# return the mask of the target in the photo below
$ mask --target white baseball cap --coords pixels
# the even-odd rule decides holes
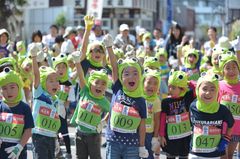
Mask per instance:
[[[129,26],[126,24],[121,24],[119,28],[120,31],[129,30]]]

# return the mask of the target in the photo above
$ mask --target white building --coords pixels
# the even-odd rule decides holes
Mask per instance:
[[[67,20],[66,26],[72,25],[73,26],[84,25],[83,17],[86,13],[86,0],[32,0],[28,0],[29,5],[25,7],[24,26],[25,38],[29,40],[31,36],[31,33],[35,30],[40,30],[44,33],[47,33],[51,24],[54,24],[56,18],[59,14],[64,13]],[[156,20],[156,13],[157,5],[156,7],[157,0],[103,0],[102,28],[108,31],[114,35],[118,34],[118,29],[119,25],[123,23],[127,23],[130,27],[130,31],[133,31],[138,25],[146,28],[150,30],[153,29],[154,23],[155,18]]]

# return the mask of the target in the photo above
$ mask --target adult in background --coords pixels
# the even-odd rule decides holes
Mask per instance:
[[[182,29],[179,24],[177,24],[171,28],[170,37],[167,42],[166,45],[166,50],[168,54],[168,57],[172,57],[171,56],[175,59],[177,59],[177,48],[176,46],[180,44],[182,40],[183,34],[184,36]]]
[[[55,25],[51,25],[50,28],[50,33],[47,35],[43,36],[42,43],[43,41],[43,44],[47,46],[51,49],[53,44],[55,43],[55,38],[57,37],[58,33],[58,27]]]
[[[93,31],[90,36],[89,38],[90,42],[90,43],[96,41],[97,41],[101,42],[102,41],[104,36],[103,35],[103,31],[101,27],[101,25],[97,25],[95,24],[92,30]]]
[[[63,37],[65,40],[62,44],[61,49],[61,53],[67,54],[67,55],[73,52],[74,50],[75,52],[75,49],[73,43],[71,39],[75,38],[76,34],[75,35],[75,30],[74,28],[69,26],[69,27],[66,28],[65,33],[63,36]]]
[[[154,40],[156,44],[157,47],[160,48],[164,48],[165,46],[165,42],[163,38],[162,37],[162,33],[161,29],[157,28],[155,28],[153,32]]]
[[[2,28],[4,29],[0,29],[0,58],[7,57],[8,57],[11,52],[13,52],[13,44],[9,43],[10,35],[9,33],[6,29]]]
[[[120,34],[117,35],[114,41],[114,45],[118,47],[116,48],[124,48],[128,45],[130,44],[131,45],[135,46],[136,42],[136,40],[134,36],[134,35],[129,34],[129,26],[126,24],[121,24],[119,28]]]
[[[206,56],[211,56],[212,52],[213,51],[211,51],[213,47],[217,44],[218,41],[217,36],[217,31],[216,27],[209,27],[207,31],[208,37],[209,37],[209,41],[205,42],[203,46],[203,51]]]

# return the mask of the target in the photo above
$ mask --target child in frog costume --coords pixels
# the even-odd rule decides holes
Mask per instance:
[[[144,74],[143,77],[143,90],[144,97],[146,101],[147,108],[146,131],[145,145],[149,153],[148,159],[154,159],[153,153],[158,154],[159,154],[160,148],[160,144],[158,140],[158,136],[160,119],[161,103],[157,93],[158,93],[159,88],[161,79],[160,74],[161,73],[156,70],[146,69]]]
[[[23,87],[27,103],[28,101],[29,103],[30,98],[30,94],[32,83],[33,78],[31,77],[33,77],[32,70],[32,60],[29,58],[25,58],[22,63],[20,63],[19,69],[19,73],[21,76],[23,83]]]
[[[225,105],[231,112],[234,118],[235,122],[232,129],[232,138],[229,144],[229,148],[227,150],[227,154],[230,159],[232,157],[238,142],[240,141],[240,121],[239,119],[240,115],[238,109],[239,111],[240,104],[239,100],[240,100],[240,91],[239,72],[239,62],[236,56],[231,52],[226,52],[225,54],[219,55],[219,67],[222,72],[223,80],[219,82],[219,97],[218,99],[220,103],[221,104]]]
[[[159,132],[162,149],[165,153],[166,151],[167,158],[177,158],[175,157],[183,158],[187,158],[189,150],[189,145],[191,134],[191,130],[189,113],[189,109],[191,102],[195,99],[195,95],[193,90],[188,90],[188,82],[186,73],[182,71],[175,71],[171,70],[168,83],[169,87],[169,92],[170,96],[162,100],[161,107],[161,111],[160,132]]]
[[[161,80],[165,81],[166,84],[168,80],[168,75],[170,71],[170,69],[168,65],[167,59],[168,59],[167,51],[163,48],[159,48],[156,52],[155,57],[159,59],[160,66]]]
[[[27,159],[27,150],[25,146],[28,140],[32,135],[31,131],[34,126],[33,119],[29,105],[25,104],[22,100],[22,82],[17,73],[9,68],[10,67],[5,67],[0,74],[0,86],[1,92],[3,96],[3,100],[0,101],[0,126],[2,130],[0,134],[0,150],[1,158],[9,158],[13,159],[17,158],[22,159]]]
[[[115,56],[112,49],[113,41],[111,35],[107,34],[104,38],[103,42],[107,48],[112,68],[113,88],[112,86],[113,94],[109,118],[109,120],[106,132],[107,148],[106,157],[107,159],[118,158],[116,159],[125,158],[129,158],[131,155],[131,158],[148,158],[148,152],[145,147],[145,132],[146,104],[144,99],[142,96],[143,92],[142,85],[142,71],[140,65],[135,58],[127,59],[123,60],[119,59],[117,64]]]
[[[157,57],[145,57],[144,63],[143,65],[144,69],[151,68],[149,69],[158,70],[160,73],[159,66],[160,68],[160,64],[159,61]],[[168,93],[168,89],[166,84],[165,81],[161,80],[159,81],[161,81],[160,84],[160,91],[159,89],[158,94],[160,98],[161,99],[162,99],[166,97]]]
[[[183,66],[182,71],[186,72],[188,77],[188,80],[192,80],[197,81],[197,80],[199,77],[199,69],[197,65],[197,63],[199,59],[199,54],[198,50],[194,49],[189,49],[184,55],[184,68]]]
[[[0,72],[2,72],[4,68],[8,67],[12,70],[13,70],[18,73],[19,73],[19,68],[18,66],[17,68],[17,63],[15,59],[12,57],[4,57],[6,58],[1,58],[0,61]],[[21,89],[23,90],[21,90],[22,92],[22,101],[26,103],[25,93],[23,87]],[[2,96],[0,92],[0,100]],[[21,76],[19,74],[17,75]]]
[[[60,85],[60,89],[57,93],[57,95],[59,99],[58,108],[59,108],[58,112],[59,112],[61,122],[61,126],[59,131],[63,137],[67,152],[65,158],[71,158],[71,151],[70,138],[68,133],[67,114],[67,109],[69,106],[70,102],[74,102],[75,100],[74,88],[72,85],[72,81],[69,77],[69,71],[67,59],[67,56],[63,54],[59,54],[57,57],[53,57],[52,59],[53,67],[58,75],[58,80]]]
[[[82,46],[81,49],[81,63],[85,77],[89,76],[89,74],[91,71],[92,70],[100,70],[104,67],[105,53],[105,49],[101,42],[97,42],[97,41],[90,44],[88,44],[90,32],[93,26],[94,22],[94,17],[92,16],[85,16],[84,19],[85,25],[85,29]]]
[[[189,159],[202,159],[211,158],[218,159],[225,154],[225,151],[231,138],[231,134],[234,121],[233,117],[231,113],[225,105],[219,104],[217,100],[218,96],[219,82],[219,76],[210,71],[206,72],[202,72],[201,76],[197,82],[196,91],[197,99],[193,102],[191,104],[190,108],[190,112],[192,128],[193,133],[190,145],[190,150]],[[225,133],[223,130],[223,126],[225,122],[227,125],[227,130]]]
[[[100,148],[101,142],[101,132],[104,125],[106,125],[108,118],[108,113],[110,108],[110,104],[104,95],[106,90],[108,81],[108,77],[105,70],[96,71],[92,71],[87,81],[85,80],[80,62],[80,52],[74,52],[72,55],[77,69],[81,91],[80,92],[80,98],[77,107],[71,120],[71,124],[76,125],[76,146],[77,158],[88,158],[88,157],[96,159],[101,159],[101,152]]]
[[[55,156],[55,142],[57,135],[59,129],[61,125],[61,122],[59,118],[58,107],[58,98],[56,95],[59,87],[59,83],[57,79],[57,73],[52,68],[44,66],[38,67],[37,59],[38,49],[36,45],[33,43],[29,49],[29,53],[30,53],[32,57],[33,71],[34,76],[33,91],[33,109],[32,113],[34,118],[35,127],[32,132],[33,133],[32,137],[32,141],[34,146],[34,159],[53,159]]]

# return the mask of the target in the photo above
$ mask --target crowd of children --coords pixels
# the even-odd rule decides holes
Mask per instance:
[[[91,29],[99,27],[94,25],[94,16],[84,16],[85,28],[82,38],[76,37],[73,27],[67,27],[63,36],[57,36],[54,44],[50,35],[43,37],[40,31],[33,32],[32,41],[27,47],[22,41],[16,42],[15,49],[10,40],[10,35],[6,29],[0,29],[0,93],[0,158],[23,159],[28,158],[26,144],[32,137],[33,159],[74,158],[71,149],[70,135],[68,129],[70,125],[76,128],[75,142],[77,159],[101,159],[101,144],[102,130],[106,127],[105,133],[106,141],[106,154],[105,159],[160,159],[163,152],[168,159],[177,158],[183,159],[188,158],[193,159],[218,158],[231,159],[240,141],[240,84],[239,80],[240,66],[240,41],[239,37],[231,44],[225,36],[219,42],[210,40],[208,49],[200,51],[191,44],[183,46],[183,42],[171,44],[157,41],[157,39],[152,39],[151,33],[143,29],[139,31],[137,41],[133,41],[129,34],[129,27],[125,23],[120,26],[120,33],[115,40],[109,33],[94,40],[90,39]],[[60,139],[65,143],[66,153],[62,155],[59,149]],[[53,25],[51,28],[54,33],[57,27]],[[178,25],[172,28],[178,30],[180,26]]]

